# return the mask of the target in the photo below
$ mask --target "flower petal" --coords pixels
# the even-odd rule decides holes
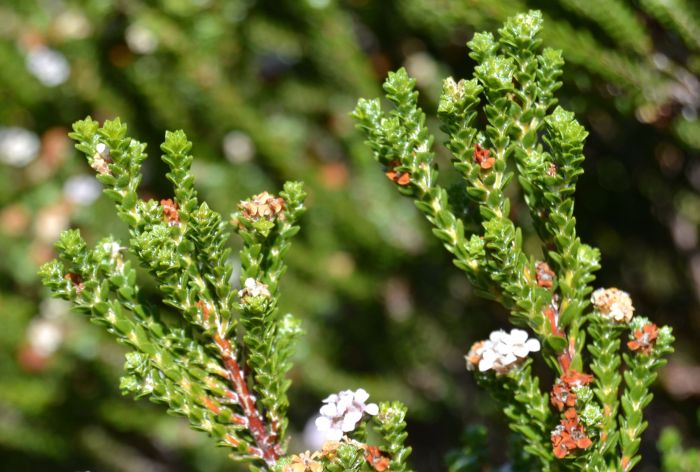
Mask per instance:
[[[336,394],[331,394],[323,400],[321,401],[324,403],[334,403],[338,401],[338,395]]]
[[[531,352],[536,352],[540,351],[541,347],[540,342],[536,339],[530,339],[525,343],[525,347]]]
[[[362,413],[354,411],[346,414],[343,418],[343,421],[341,427],[342,431],[345,432],[353,431],[357,423],[362,417]]]
[[[323,405],[320,409],[320,414],[327,417],[333,417],[338,416],[339,413],[336,404],[332,403],[331,403]]]
[[[329,440],[339,441],[343,436],[343,432],[342,430],[333,428],[335,429],[331,429],[326,432],[326,438]]]
[[[365,406],[364,411],[364,412],[372,416],[377,415],[379,410],[378,405],[374,403],[370,403]]]
[[[526,358],[530,351],[529,350],[526,346],[522,345],[517,345],[512,348],[512,354],[519,358]]]
[[[316,419],[315,422],[316,427],[319,431],[324,432],[329,431],[331,428],[331,421],[328,417],[321,416]]]
[[[520,344],[525,343],[528,337],[528,335],[526,331],[519,329],[512,329],[510,333],[510,336],[514,343]]]
[[[508,335],[502,330],[492,331],[488,339],[494,343],[502,342],[502,340]]]
[[[364,404],[364,403],[369,397],[369,395],[364,389],[360,388],[355,391],[354,396],[354,400],[357,402]]]

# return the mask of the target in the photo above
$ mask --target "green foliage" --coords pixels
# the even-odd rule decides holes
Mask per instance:
[[[253,210],[264,213],[269,224],[264,233],[242,223],[240,231],[244,242],[241,258],[248,261],[253,253],[262,260],[252,272],[249,264],[244,264],[245,289],[238,293],[228,284],[233,270],[228,259],[228,232],[220,215],[198,200],[190,170],[192,145],[181,131],[167,133],[162,149],[174,188],[175,200],[142,201],[137,194],[141,163],[146,157],[144,145],[127,136],[126,127],[118,120],[108,121],[101,127],[91,118],[76,123],[71,136],[97,172],[106,194],[114,200],[119,216],[129,225],[129,250],[156,280],[166,305],[178,311],[174,319],[143,302],[134,269],[123,253],[128,249],[112,238],[105,238],[90,249],[77,229],[64,232],[56,245],[60,258],[41,267],[42,280],[56,295],[73,302],[79,310],[87,313],[92,321],[105,327],[118,341],[130,347],[121,384],[122,391],[166,404],[170,412],[187,417],[194,428],[208,432],[219,444],[231,448],[232,457],[274,464],[285,448],[287,374],[293,341],[299,332],[298,322],[290,316],[277,316],[278,284],[285,267],[281,259],[289,249],[289,240],[299,229],[296,223],[304,210],[302,185],[288,182],[273,211],[264,200]],[[247,293],[251,280],[261,293]],[[252,376],[239,364],[245,358]],[[245,344],[237,343],[241,335]]]
[[[662,433],[657,444],[657,446],[663,457],[662,468],[664,472],[678,471],[683,472],[691,472],[700,468],[700,450],[693,448],[683,449],[681,437],[677,430],[673,428],[665,428]]]
[[[603,249],[607,260],[599,279],[614,282],[623,273],[626,286],[643,295],[645,310],[680,327],[682,356],[692,358],[693,330],[682,324],[684,315],[697,310],[690,270],[678,269],[694,260],[694,248],[674,246],[669,229],[693,233],[698,223],[693,154],[677,146],[698,141],[691,107],[661,97],[668,91],[684,91],[698,73],[696,54],[687,54],[675,27],[661,25],[636,2],[610,2],[606,9],[565,7],[599,2],[474,1],[468,4],[427,0],[369,2],[263,1],[143,2],[9,0],[0,7],[0,62],[1,125],[29,128],[41,139],[41,155],[25,169],[0,165],[0,242],[6,250],[0,262],[4,332],[1,341],[0,453],[9,469],[59,469],[144,470],[151,467],[228,471],[225,451],[206,447],[206,435],[189,433],[185,420],[161,414],[159,406],[118,397],[112,390],[124,351],[83,317],[73,317],[61,303],[48,303],[35,275],[37,267],[49,257],[59,228],[78,228],[91,244],[109,232],[127,241],[105,197],[90,205],[68,204],[64,184],[90,170],[70,149],[55,150],[72,122],[88,113],[100,119],[120,115],[130,123],[129,133],[155,150],[164,129],[186,129],[198,152],[193,171],[200,197],[225,216],[234,202],[263,188],[280,188],[286,179],[304,179],[314,207],[290,257],[280,312],[304,313],[307,332],[296,351],[303,367],[293,370],[295,410],[308,413],[319,396],[345,385],[362,384],[380,398],[402,398],[416,420],[415,461],[422,466],[438,452],[422,440],[439,432],[456,442],[459,418],[492,419],[491,402],[473,402],[472,383],[455,389],[455,349],[463,349],[464,338],[501,322],[497,304],[475,300],[452,268],[441,268],[440,244],[427,244],[409,201],[398,201],[370,163],[346,116],[353,97],[377,95],[377,78],[403,64],[417,79],[424,109],[437,105],[439,78],[447,70],[467,72],[460,50],[474,29],[492,29],[507,17],[532,5],[545,9],[544,45],[564,49],[568,64],[559,97],[590,129],[586,174],[580,185],[576,213],[580,233]],[[64,55],[71,65],[71,77],[58,87],[43,86],[25,67],[30,45],[44,45]],[[464,220],[467,237],[479,227],[477,208],[466,198],[460,183],[445,186],[455,216]],[[139,193],[145,198],[167,196],[161,162],[148,159]],[[61,329],[59,348],[44,357],[32,357],[40,340],[35,328],[46,324]],[[531,224],[510,185],[511,217],[523,227],[522,245],[532,251]],[[647,71],[664,66],[664,55],[670,59],[673,79],[655,88],[629,85],[647,80]],[[678,23],[693,24],[693,2],[665,2]],[[656,411],[679,421],[688,416],[685,403],[665,401]],[[162,295],[148,278],[139,276],[144,303],[159,303]],[[226,132],[232,131],[249,149],[230,158]],[[615,19],[622,4],[647,36],[643,42],[628,18]],[[658,386],[674,397],[672,378]],[[303,426],[304,417],[296,416],[289,433]],[[145,38],[150,50],[139,49],[133,38]],[[438,126],[428,112],[425,125],[434,132]],[[507,443],[517,452],[525,445],[516,439]],[[630,52],[647,47],[653,35],[651,54]],[[652,126],[635,125],[634,116],[643,121],[653,118]],[[683,132],[680,144],[668,135]],[[446,157],[437,146],[437,161]]]
[[[613,94],[600,89],[622,114],[634,112],[640,121],[666,129],[685,145],[695,149],[700,148],[700,127],[696,118],[698,109],[698,58],[700,54],[700,11],[695,3],[682,0],[665,1],[645,0],[638,2],[627,0],[561,0],[544,4],[525,0],[476,0],[468,4],[446,0],[412,0],[404,7],[405,14],[410,22],[435,34],[446,36],[466,24],[476,28],[490,28],[535,4],[544,8],[543,16],[549,26],[541,35],[545,45],[562,49],[569,63],[577,70],[566,81],[588,90],[595,89],[592,85],[604,80],[614,88]],[[662,25],[666,30],[661,29],[650,25]]]
[[[667,362],[662,356],[671,352],[674,338],[669,327],[663,327],[658,330],[658,335],[653,350],[647,351],[641,350],[631,354],[623,353],[623,358],[627,368],[624,375],[626,385],[621,400],[621,405],[624,413],[620,419],[620,446],[622,454],[621,464],[624,470],[629,470],[642,459],[638,454],[639,445],[641,441],[640,436],[647,426],[647,422],[643,418],[643,410],[652,401],[653,395],[648,389],[656,378],[659,368]],[[644,327],[649,325],[647,318],[635,317],[631,324],[630,342],[633,342]]]
[[[445,79],[438,112],[454,166],[463,180],[463,194],[472,210],[457,217],[449,200],[458,190],[449,195],[439,182],[432,146],[434,139],[427,129],[413,81],[403,69],[389,75],[384,86],[388,100],[395,106],[389,113],[382,112],[379,100],[360,100],[353,115],[365,133],[376,160],[388,169],[387,175],[403,195],[411,197],[433,226],[433,230],[480,293],[501,302],[509,310],[512,323],[532,329],[544,345],[543,358],[559,378],[551,390],[551,404],[559,411],[555,416],[526,355],[540,348],[524,331],[493,332],[489,340],[475,343],[467,356],[467,368],[477,370],[477,381],[502,402],[510,428],[521,436],[522,452],[512,459],[518,470],[630,470],[638,461],[639,436],[646,426],[641,413],[651,399],[649,388],[673,341],[669,327],[659,328],[641,317],[629,322],[634,309],[628,295],[616,289],[600,290],[593,295],[594,311],[588,312],[594,276],[600,256],[598,250],[582,243],[576,232],[573,196],[582,169],[583,147],[587,132],[567,110],[557,106],[554,96],[563,63],[560,52],[542,48],[539,36],[543,15],[536,11],[509,18],[496,36],[478,32],[468,44],[476,64],[472,81]],[[546,261],[538,261],[524,250],[521,230],[511,218],[508,184],[516,174]],[[620,398],[620,336],[626,326],[630,331],[629,354],[624,354],[626,389]],[[591,360],[584,359],[586,340],[585,323],[589,326]],[[583,374],[588,363],[595,376]],[[474,228],[473,235],[465,235],[465,228]]]
[[[479,472],[483,469],[487,461],[487,456],[488,440],[486,427],[481,426],[472,426],[466,428],[461,437],[461,449],[450,451],[446,458],[449,472]]]

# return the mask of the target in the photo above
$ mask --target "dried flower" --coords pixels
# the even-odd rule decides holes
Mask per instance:
[[[68,272],[64,277],[64,279],[70,281],[73,286],[78,294],[84,289],[84,282],[82,276],[76,273]]]
[[[580,373],[575,370],[570,370],[563,374],[554,385],[550,397],[551,402],[560,412],[566,407],[574,407],[576,402],[577,396],[575,390],[591,382],[594,379],[592,375]]]
[[[490,156],[490,152],[488,149],[481,147],[477,142],[474,146],[473,158],[475,162],[480,165],[481,168],[486,170],[491,169],[495,162],[495,157]]]
[[[251,199],[239,202],[239,208],[243,217],[256,221],[261,219],[272,220],[276,218],[284,219],[285,200],[280,197],[275,197],[267,192],[263,192],[254,196]]]
[[[574,407],[576,403],[577,397],[576,390],[590,383],[593,379],[593,375],[580,373],[575,370],[571,370],[564,373],[555,383],[550,394],[550,401],[560,412],[566,407]]]
[[[576,393],[572,391],[569,385],[559,379],[553,386],[552,391],[550,394],[550,400],[553,406],[555,406],[560,412],[566,407],[574,407],[576,402]]]
[[[321,455],[331,461],[334,460],[337,454],[337,451],[341,443],[336,440],[328,440],[323,443],[321,450]]]
[[[605,289],[601,288],[595,291],[592,295],[591,300],[595,308],[601,315],[605,319],[618,323],[628,323],[632,318],[634,312],[634,308],[629,294],[616,288],[609,288]]]
[[[370,395],[364,389],[360,388],[355,391],[347,390],[342,391],[337,394],[332,394],[323,400],[324,405],[320,409],[321,416],[316,419],[315,423],[319,431],[325,432],[329,440],[340,440],[343,435],[343,433],[353,431],[356,425],[362,418],[363,414],[374,415],[378,414],[378,405],[374,403],[365,404]]]
[[[376,446],[365,445],[364,448],[365,450],[364,457],[368,464],[375,470],[381,472],[388,470],[390,463],[390,459],[382,454],[379,448]]]
[[[582,386],[587,385],[593,381],[594,379],[593,375],[589,374],[580,373],[574,369],[572,369],[561,375],[561,380],[572,388],[578,388]]]
[[[637,329],[632,333],[633,339],[627,343],[630,350],[639,352],[647,355],[650,354],[658,336],[658,327],[653,323],[645,323],[641,329]]]
[[[472,371],[477,367],[482,358],[483,353],[486,348],[490,346],[489,341],[476,341],[471,347],[468,353],[465,357],[467,366],[467,370]]]
[[[553,447],[553,452],[556,457],[561,459],[577,449],[586,449],[592,445],[591,439],[586,435],[584,427],[580,422],[576,412],[572,407],[565,412],[565,418],[561,420],[560,424],[552,432],[550,437]]]
[[[102,143],[98,143],[95,147],[96,152],[93,156],[90,165],[93,169],[101,175],[110,174],[109,165],[112,161],[110,151],[106,144]]]
[[[388,178],[397,184],[401,186],[407,186],[410,182],[410,173],[406,172],[399,172],[394,169],[401,164],[398,160],[392,160],[389,164],[385,174]]]
[[[507,373],[514,366],[526,358],[530,352],[536,352],[540,350],[540,342],[534,338],[529,340],[527,332],[519,329],[513,329],[509,334],[502,330],[492,332],[488,340],[482,341],[474,344],[466,357],[467,361],[467,368],[473,371],[473,367],[478,364],[479,371],[483,372],[491,369],[500,374]]]
[[[172,226],[180,224],[179,213],[179,208],[178,204],[171,199],[164,199],[160,201],[162,207],[165,220]]]
[[[312,455],[309,451],[297,455],[296,454],[291,457],[291,463],[285,465],[282,472],[323,472],[323,465],[319,462],[315,460],[319,457],[319,453],[315,451]]]
[[[536,262],[535,269],[536,267],[536,275],[537,285],[540,287],[547,288],[549,289],[553,287],[553,281],[555,274],[551,269],[549,265],[545,262]]]
[[[267,285],[255,279],[249,277],[245,280],[243,288],[239,292],[239,298],[244,299],[250,297],[270,297],[271,294]]]

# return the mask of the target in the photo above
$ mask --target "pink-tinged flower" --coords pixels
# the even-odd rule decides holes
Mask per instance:
[[[466,357],[467,361],[467,368],[472,371],[477,364],[479,371],[484,372],[489,370],[493,370],[500,374],[506,373],[514,366],[526,358],[530,352],[535,352],[539,351],[541,347],[539,341],[535,339],[528,339],[528,335],[526,331],[518,329],[513,329],[509,334],[502,330],[492,332],[488,340],[478,342],[473,345],[469,353]]]
[[[609,288],[605,289],[601,288],[592,293],[591,301],[595,308],[602,317],[610,321],[617,323],[628,323],[632,318],[634,313],[634,309],[631,298],[628,293],[616,288]]]
[[[345,432],[353,431],[365,413],[373,416],[377,414],[379,410],[377,404],[373,403],[366,404],[369,395],[364,389],[360,388],[355,391],[347,390],[342,391],[337,394],[332,394],[323,400],[324,405],[320,409],[321,416],[316,419],[315,423],[318,430],[326,434],[327,439],[332,440],[340,440]]]

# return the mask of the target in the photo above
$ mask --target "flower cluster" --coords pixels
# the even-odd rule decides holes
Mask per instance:
[[[271,294],[267,285],[255,279],[248,277],[244,283],[244,287],[237,293],[241,299],[245,299],[249,297],[270,297]]]
[[[586,449],[592,445],[591,439],[587,436],[583,425],[580,421],[577,413],[575,409],[571,408],[565,412],[565,416],[557,427],[551,432],[551,439],[554,455],[561,459],[577,449]]]
[[[473,344],[469,352],[465,357],[468,371],[474,370],[477,366],[480,372],[492,370],[499,374],[507,373],[517,364],[523,361],[530,352],[538,352],[541,346],[538,340],[533,338],[529,339],[526,331],[518,329],[512,329],[510,333],[500,330],[491,333],[488,340],[480,341]]]
[[[290,463],[285,465],[283,469],[284,472],[323,472],[323,464],[317,460],[321,457],[321,453],[317,451],[313,453],[306,451],[304,453],[296,454],[292,456]]]
[[[536,274],[537,286],[549,289],[553,288],[553,282],[555,275],[554,271],[552,271],[549,265],[545,262],[540,261],[536,263]]]
[[[285,202],[283,198],[274,196],[265,191],[246,200],[239,203],[239,208],[241,212],[241,216],[254,221],[264,219],[269,221],[277,218],[284,219]]]
[[[571,370],[560,377],[555,383],[552,389],[550,396],[551,403],[561,412],[566,407],[573,408],[576,404],[576,391],[577,389],[590,383],[593,379],[593,375],[580,373],[575,370]]]
[[[632,318],[634,313],[634,309],[631,298],[628,293],[616,288],[600,288],[592,293],[591,301],[599,314],[606,319],[618,323],[628,323]]]
[[[388,470],[390,463],[390,459],[382,454],[380,449],[376,446],[364,445],[364,451],[365,449],[364,457],[368,464],[376,471],[381,472]]]
[[[401,172],[396,170],[396,167],[400,165],[400,163],[398,160],[394,160],[389,163],[387,170],[385,171],[385,175],[391,180],[395,183],[401,186],[407,186],[410,182],[410,172]]]
[[[481,147],[477,142],[474,146],[473,156],[474,160],[482,169],[487,170],[492,168],[495,163],[495,157],[490,156],[490,152],[488,149]]]
[[[587,436],[584,426],[581,422],[576,408],[577,398],[577,391],[593,381],[593,375],[580,373],[575,370],[570,370],[565,373],[555,382],[550,395],[551,404],[559,411],[564,411],[564,415],[559,424],[551,433],[551,440],[554,454],[558,458],[563,458],[576,449],[587,449],[592,443],[591,439]]]
[[[180,224],[179,209],[178,204],[171,199],[164,199],[159,202],[162,207],[163,215],[168,224],[172,226]]]
[[[365,403],[370,396],[364,389],[360,388],[354,392],[350,390],[345,390],[329,396],[323,400],[324,405],[320,409],[320,417],[316,419],[315,424],[319,431],[326,433],[328,439],[335,440],[339,440],[347,432],[353,431],[365,413],[372,416],[376,415],[379,411],[377,403]]]
[[[648,322],[638,329],[635,329],[632,333],[632,340],[626,343],[630,350],[639,352],[646,355],[650,354],[658,337],[659,332],[657,327],[654,323]]]
[[[379,447],[363,443],[349,438],[346,436],[339,440],[329,440],[324,442],[320,451],[310,452],[309,450],[299,454],[292,455],[289,463],[285,464],[283,468],[283,472],[322,472],[324,469],[324,461],[332,463],[338,456],[340,446],[350,446],[356,450],[362,451],[362,456],[371,469],[380,472],[388,471],[391,462],[390,458],[382,453]]]
[[[110,174],[109,165],[112,161],[110,151],[106,144],[102,143],[98,143],[95,147],[96,152],[92,157],[90,162],[90,166],[97,172],[101,175]]]

